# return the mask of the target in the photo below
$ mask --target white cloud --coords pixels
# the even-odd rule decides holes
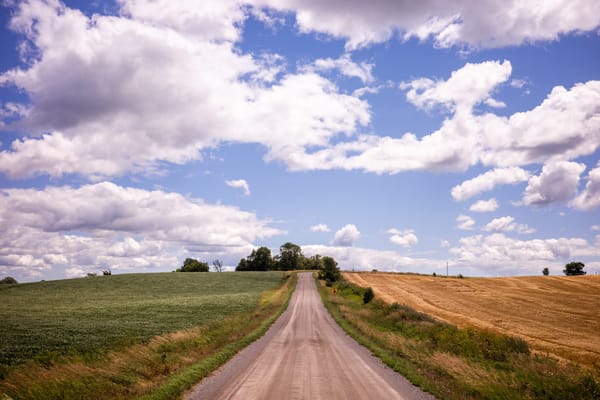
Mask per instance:
[[[246,180],[242,179],[238,179],[240,180],[228,180],[224,182],[229,186],[233,188],[239,188],[243,190],[245,196],[249,196],[251,194],[249,186]]]
[[[440,243],[440,245],[442,248],[446,248],[450,247],[450,242],[447,240],[443,240]]]
[[[404,247],[411,247],[418,244],[418,239],[413,230],[406,230],[390,229],[386,232],[391,235],[389,241],[397,245]]]
[[[33,47],[31,62],[21,69],[11,70],[0,74],[0,85],[13,85],[27,95],[31,102],[21,120],[13,124],[15,128],[30,135],[14,141],[10,149],[0,152],[0,171],[13,179],[46,174],[59,177],[68,174],[78,174],[96,180],[129,172],[151,172],[162,165],[161,161],[180,164],[201,158],[201,150],[226,142],[261,143],[269,149],[268,159],[286,159],[287,155],[305,147],[326,145],[331,138],[340,134],[350,134],[370,121],[369,104],[356,97],[341,93],[332,82],[315,73],[282,74],[281,60],[275,55],[254,57],[240,53],[233,42],[239,33],[237,23],[246,18],[236,2],[188,7],[196,2],[149,2],[123,0],[122,5],[129,18],[96,15],[88,18],[80,12],[56,4],[36,1],[20,3],[11,20],[11,27],[29,40]]]
[[[473,212],[491,212],[495,211],[498,207],[498,205],[497,201],[493,198],[486,200],[480,200],[476,202],[470,206],[469,210]]]
[[[458,70],[453,71],[449,79],[436,82],[426,78],[421,78],[403,85],[404,89],[409,89],[406,96],[407,100],[420,108],[430,109],[437,105],[442,105],[451,110],[467,111],[477,104],[489,98],[491,91],[499,84],[506,81],[510,75],[512,70],[511,63],[506,60],[501,63],[497,61],[489,61],[477,64],[468,63]]]
[[[70,278],[81,277],[85,276],[86,272],[82,268],[78,267],[73,267],[71,268],[67,268],[65,271],[65,275]]]
[[[310,229],[313,232],[330,232],[330,228],[325,224],[316,224],[318,225],[311,226]]]
[[[405,271],[429,273],[445,268],[445,261],[430,259],[408,257],[395,251],[383,250],[355,247],[348,247],[317,245],[302,245],[304,255],[309,256],[317,254],[333,257],[339,264],[340,269],[345,270],[369,270],[376,269],[380,271]]]
[[[507,105],[503,102],[492,98],[489,98],[485,100],[484,103],[490,107],[495,108],[505,108],[506,106]]]
[[[473,229],[475,224],[475,220],[471,217],[466,215],[460,215],[455,219],[458,223],[457,228],[463,230],[471,230]]]
[[[455,262],[460,266],[476,268],[480,274],[489,275],[503,275],[540,274],[541,268],[553,264],[563,265],[572,258],[585,256],[590,257],[599,257],[600,253],[596,247],[589,244],[584,238],[560,238],[521,240],[510,238],[501,233],[495,233],[487,236],[479,235],[461,238],[458,246],[449,250],[455,257]]]
[[[523,202],[528,205],[544,206],[554,203],[565,203],[575,195],[578,187],[580,176],[586,168],[585,164],[572,162],[561,161],[549,163],[544,166],[540,175],[531,177],[523,195]]]
[[[534,233],[536,230],[530,227],[525,224],[517,224],[512,216],[505,216],[503,217],[495,218],[486,225],[483,230],[487,231],[498,232],[505,232],[516,231],[522,234],[527,234]]]
[[[0,238],[0,264],[8,268],[24,268],[34,271],[41,271],[62,265],[89,271],[106,265],[116,269],[141,268],[174,269],[186,253],[211,258],[224,255],[236,257],[247,253],[254,245],[254,241],[285,233],[269,226],[269,221],[257,218],[255,214],[231,206],[207,204],[200,199],[188,198],[176,193],[126,188],[106,182],[78,187],[49,187],[43,190],[29,189],[2,189],[0,196],[0,230],[4,233]]]
[[[527,83],[527,81],[523,79],[512,79],[510,82],[510,86],[514,88],[523,88]]]
[[[513,184],[523,182],[528,180],[530,175],[528,172],[518,167],[512,167],[508,168],[497,168],[480,175],[476,177],[463,182],[459,185],[452,188],[451,193],[453,198],[458,201],[463,201],[485,191],[489,191],[498,185]]]
[[[600,231],[600,225],[592,225],[590,228],[591,230],[596,231]]]
[[[125,15],[148,24],[161,26],[178,31],[180,33],[192,36],[200,40],[217,40],[238,41],[240,34],[240,23],[245,20],[246,16],[241,7],[242,2],[238,1],[224,0],[213,2],[200,2],[193,0],[180,0],[176,1],[164,0],[118,0],[121,6],[121,12]]]
[[[454,114],[444,120],[439,129],[421,138],[409,132],[396,137],[371,135],[360,135],[350,140],[314,146],[309,153],[306,147],[298,147],[280,156],[291,170],[361,169],[368,172],[393,174],[417,170],[461,172],[477,164],[496,167],[484,174],[453,189],[453,198],[463,200],[483,191],[493,189],[496,184],[512,184],[527,181],[530,174],[519,166],[573,159],[594,153],[600,146],[600,137],[594,133],[600,130],[600,120],[594,117],[600,104],[600,81],[591,81],[576,85],[569,90],[556,86],[545,100],[532,110],[516,113],[506,117],[487,112],[482,113],[471,108],[488,98],[496,85],[509,78],[510,64],[495,61],[467,65],[456,71],[446,81],[434,81],[428,78],[419,78],[401,86],[408,90],[407,98],[419,107],[430,108],[440,105]]]
[[[360,63],[356,63],[351,60],[350,54],[345,54],[337,59],[328,58],[322,59],[318,59],[311,65],[304,68],[309,70],[320,71],[326,71],[334,69],[339,70],[342,75],[349,77],[354,77],[359,79],[364,83],[369,83],[373,81],[372,69],[374,65],[364,62]]]
[[[588,173],[586,185],[584,189],[573,201],[573,206],[578,209],[583,210],[590,211],[600,206],[600,162],[597,167],[593,169]]]
[[[273,7],[295,11],[298,26],[302,32],[321,32],[347,40],[346,49],[354,49],[376,43],[384,42],[395,36],[400,36],[405,40],[415,36],[422,41],[431,38],[438,47],[465,45],[471,47],[500,47],[544,40],[555,40],[561,35],[595,30],[600,24],[600,6],[594,0],[560,1],[540,5],[534,2],[523,2],[518,0],[475,2],[464,0],[448,2],[399,2],[392,0],[382,0],[367,2],[351,2],[336,0],[321,2],[306,0],[268,0],[267,4]]]
[[[354,224],[348,224],[341,228],[335,233],[333,241],[333,245],[347,247],[352,246],[355,241],[360,237],[360,232]]]

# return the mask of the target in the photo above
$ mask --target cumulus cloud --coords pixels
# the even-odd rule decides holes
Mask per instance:
[[[341,93],[332,82],[313,72],[280,75],[279,62],[242,54],[235,48],[238,25],[246,17],[236,2],[189,7],[193,2],[148,2],[123,0],[122,11],[127,17],[94,15],[90,17],[55,2],[20,2],[11,20],[11,28],[26,38],[33,48],[31,62],[0,74],[0,84],[14,86],[28,95],[30,103],[23,117],[11,126],[29,135],[14,141],[9,149],[0,153],[0,171],[12,179],[44,174],[58,176],[77,174],[99,180],[104,177],[158,168],[161,161],[180,164],[201,158],[201,150],[225,142],[261,143],[269,149],[268,159],[285,159],[285,155],[305,146],[325,145],[333,136],[351,133],[370,120],[368,104],[356,97]]]
[[[352,246],[355,241],[360,237],[360,232],[355,225],[351,224],[347,224],[336,232],[334,236],[333,243],[334,246],[340,246],[347,247]]]
[[[429,108],[439,106],[453,114],[444,120],[439,129],[420,138],[410,132],[396,137],[369,135],[359,135],[353,139],[314,147],[310,153],[304,148],[297,148],[283,158],[291,170],[361,169],[368,172],[393,174],[416,170],[460,172],[478,164],[495,168],[453,189],[453,198],[463,200],[483,191],[492,189],[498,184],[511,184],[528,181],[530,174],[520,166],[573,159],[594,153],[600,146],[600,137],[596,134],[600,129],[600,120],[594,117],[600,107],[600,80],[577,84],[568,90],[562,87],[555,87],[544,101],[532,110],[516,113],[506,117],[487,112],[478,112],[472,107],[491,97],[494,87],[508,78],[511,63],[494,61],[467,65],[451,74],[450,79],[434,81],[428,78],[419,78],[401,86],[408,90],[406,97],[418,107]]]
[[[556,40],[560,35],[574,32],[594,31],[600,24],[600,6],[592,0],[580,0],[573,2],[562,0],[540,7],[535,3],[524,3],[519,0],[474,2],[465,0],[449,2],[411,2],[401,3],[391,0],[380,0],[372,2],[346,2],[338,0],[323,2],[316,2],[309,0],[268,0],[268,4],[274,7],[295,11],[297,23],[301,31],[326,33],[335,37],[346,39],[346,49],[355,49],[375,43],[385,42],[396,35],[404,39],[415,37],[421,40],[432,39],[436,46],[443,47],[462,45],[469,47],[499,47],[543,40]]]
[[[498,168],[484,173],[476,177],[463,182],[460,184],[452,188],[451,193],[452,197],[458,201],[463,201],[485,191],[489,191],[498,185],[513,184],[523,182],[528,180],[530,175],[528,172],[518,167],[511,167],[507,168]]]
[[[364,83],[371,83],[374,79],[372,72],[373,64],[365,63],[367,62],[357,63],[353,62],[349,54],[344,54],[343,56],[337,59],[328,58],[322,59],[318,59],[311,65],[304,68],[308,70],[320,71],[337,70],[344,76],[358,78]]]
[[[416,235],[413,230],[399,230],[394,228],[388,230],[387,233],[391,235],[389,241],[393,243],[402,247],[412,247],[418,243],[418,239]]]
[[[325,224],[316,224],[318,225],[311,226],[310,229],[313,232],[330,232],[330,228]]]
[[[4,234],[0,238],[0,264],[8,268],[25,268],[38,271],[61,265],[88,270],[104,265],[116,268],[175,268],[182,254],[190,253],[198,255],[244,254],[253,246],[254,241],[280,234],[285,232],[269,226],[269,221],[260,219],[256,215],[231,206],[207,204],[200,199],[188,198],[176,193],[127,188],[106,182],[78,187],[49,187],[42,190],[32,189],[2,189],[0,197],[0,228]]]
[[[369,270],[376,269],[380,271],[405,271],[429,273],[445,268],[445,261],[430,259],[410,257],[401,254],[395,251],[355,247],[330,246],[322,245],[302,245],[304,255],[310,256],[318,254],[332,256],[338,263],[341,270]]]
[[[450,242],[447,240],[443,240],[440,243],[440,245],[442,248],[446,248],[450,247]]]
[[[470,230],[474,229],[475,221],[472,217],[465,215],[460,214],[456,219],[457,223],[458,223],[457,228],[463,230]]]
[[[578,209],[583,210],[590,211],[600,206],[600,162],[598,166],[590,171],[587,177],[587,182],[584,189],[573,201],[573,206]]]
[[[250,191],[249,186],[246,180],[242,179],[238,179],[240,180],[228,180],[224,182],[230,187],[235,188],[239,188],[243,190],[245,196],[249,196],[250,195]]]
[[[477,266],[480,272],[490,275],[502,275],[539,274],[541,265],[547,265],[553,263],[562,265],[573,257],[590,256],[600,257],[600,252],[583,238],[561,238],[520,240],[508,237],[501,233],[495,233],[487,236],[479,235],[461,238],[458,246],[449,250],[455,257],[455,262],[460,266]]]
[[[531,177],[525,190],[523,197],[523,202],[528,205],[543,206],[555,203],[565,203],[574,196],[578,188],[580,176],[586,168],[585,164],[572,162],[561,161],[545,164],[540,175]]]
[[[486,200],[480,200],[476,202],[470,206],[469,210],[473,212],[490,212],[494,211],[498,208],[498,204],[496,200],[493,198]]]
[[[409,89],[406,96],[407,100],[420,108],[430,109],[437,105],[441,105],[451,110],[469,110],[475,105],[489,98],[491,91],[499,84],[506,81],[512,72],[512,65],[506,60],[501,63],[497,61],[489,61],[477,64],[468,63],[459,70],[453,71],[449,79],[437,81],[425,78],[421,78],[401,86],[405,89]]]
[[[512,216],[505,216],[503,217],[495,218],[486,225],[483,230],[487,231],[498,232],[505,232],[516,231],[519,233],[525,234],[534,233],[536,230],[524,224],[517,224]]]

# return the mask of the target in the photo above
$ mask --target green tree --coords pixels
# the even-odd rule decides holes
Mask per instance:
[[[288,242],[280,247],[280,254],[278,258],[278,269],[286,271],[293,270],[304,269],[304,257],[302,254],[301,247],[291,242]]]
[[[250,266],[249,263],[246,258],[242,258],[236,267],[236,271],[249,271]]]
[[[567,264],[566,263],[564,271],[563,272],[565,275],[570,276],[585,275],[586,273],[583,269],[585,266],[585,264],[581,262],[571,262]]]
[[[176,269],[176,272],[207,272],[209,271],[209,267],[207,263],[201,262],[195,259],[190,258],[186,258],[181,268]]]
[[[308,270],[321,270],[323,266],[323,261],[320,255],[319,256],[318,254],[313,256],[305,258],[304,264],[304,268]]]
[[[250,255],[245,258],[246,259],[241,259],[237,267],[236,266],[236,271],[266,271],[275,269],[275,264],[269,248],[263,246],[257,249],[253,249]]]
[[[12,277],[8,276],[1,280],[0,279],[0,284],[16,284],[18,283],[16,279]]]
[[[319,279],[325,279],[326,281],[335,282],[341,279],[341,274],[339,269],[337,266],[337,262],[331,257],[326,256],[322,258],[322,262],[323,266],[319,273]]]
[[[546,266],[542,271],[542,272],[544,276],[548,276],[549,274],[549,270]]]

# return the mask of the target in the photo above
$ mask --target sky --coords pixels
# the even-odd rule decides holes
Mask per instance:
[[[318,254],[335,257],[342,269],[430,273],[476,276],[539,275],[545,266],[556,276],[570,260],[585,262],[587,273],[600,273],[600,2],[593,0],[522,1],[516,0],[399,2],[394,0],[355,1],[273,0],[237,1],[101,0],[1,0],[0,15],[0,277],[12,276],[21,281],[71,278],[110,269],[115,273],[174,271],[189,256],[209,263],[218,258],[230,269],[257,246],[268,246],[275,254],[286,241],[300,245],[307,256]]]

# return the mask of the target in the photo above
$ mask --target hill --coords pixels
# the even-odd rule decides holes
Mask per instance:
[[[600,365],[600,295],[600,276],[558,277],[526,277],[472,278],[464,279],[385,273],[344,273],[345,279],[360,286],[373,288],[377,297],[389,303],[398,302],[430,315],[440,320],[464,327],[469,325],[496,330],[507,334],[519,336],[528,341],[534,349],[587,365]]]

